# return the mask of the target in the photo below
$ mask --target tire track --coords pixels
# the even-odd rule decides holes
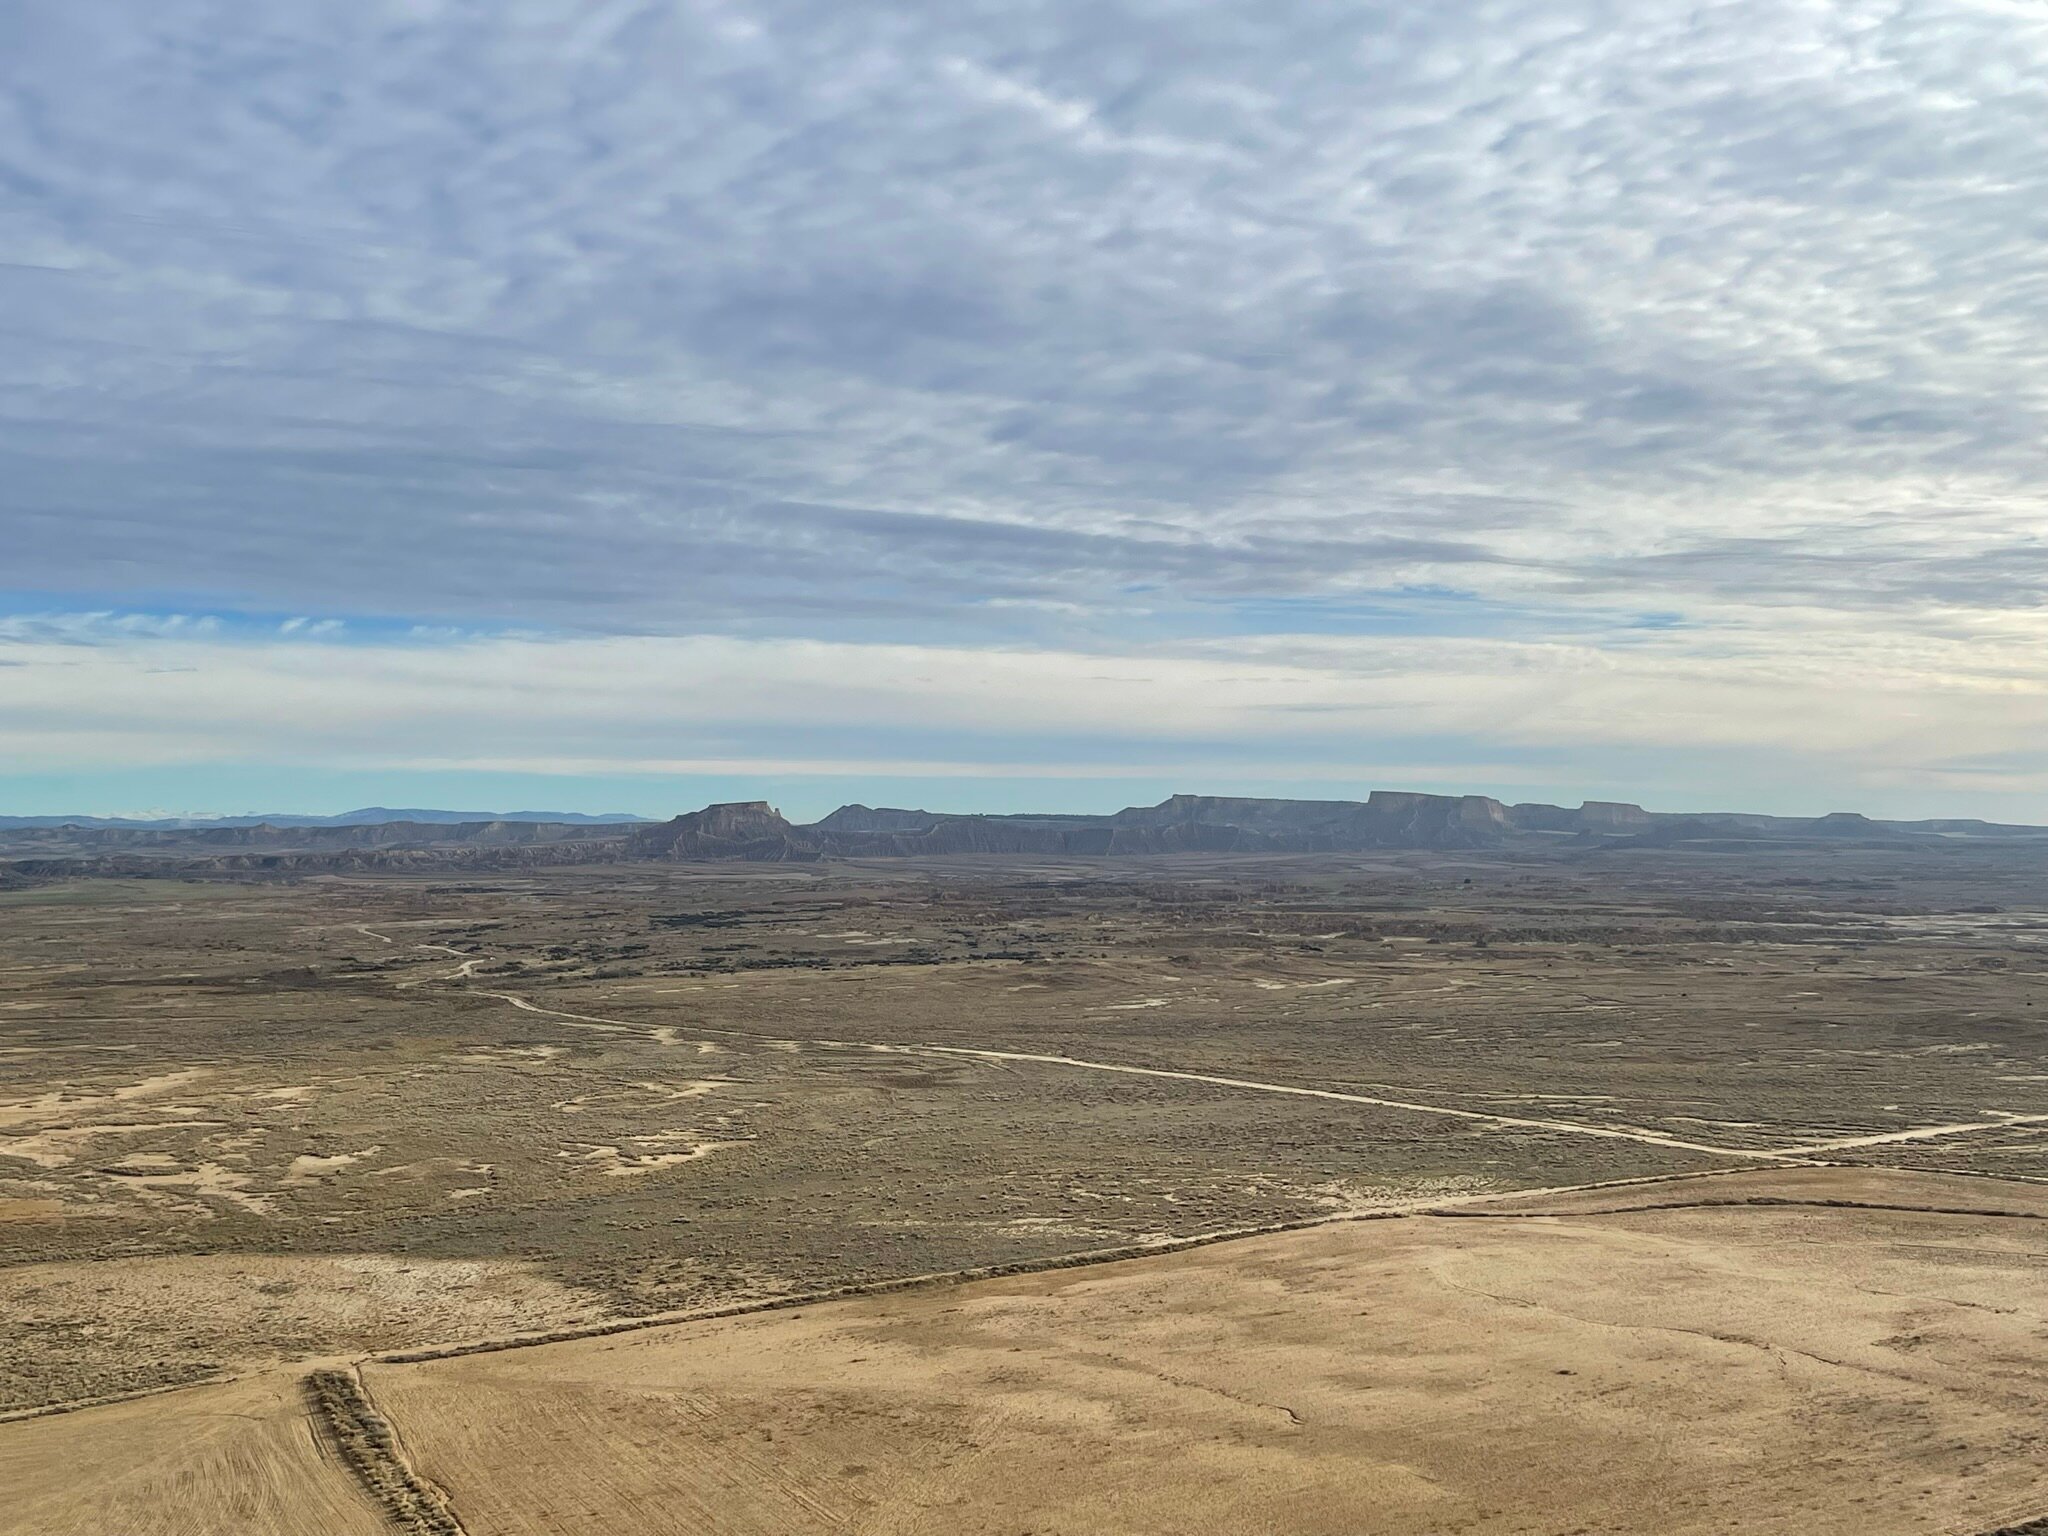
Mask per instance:
[[[1481,1209],[1430,1209],[1415,1214],[1438,1218],[1502,1220],[1556,1219],[1733,1207],[1862,1210],[1942,1216],[2042,1221],[2048,1219],[2048,1213],[1977,1207],[1952,1207],[1840,1198],[1755,1195],[1728,1199],[1704,1199],[1590,1207],[1565,1211],[1543,1210],[1494,1211]]]
[[[1140,1067],[1057,1055],[928,1045],[891,1048],[1000,1061],[1056,1065],[1097,1071],[1194,1082],[1215,1086],[1310,1098],[1444,1116],[1516,1128],[1545,1130],[1609,1139],[1617,1139],[1751,1162],[1804,1157],[1801,1149],[1764,1150],[1734,1148],[1668,1136],[1638,1128],[1595,1126],[1571,1121],[1519,1117],[1398,1099],[1178,1070]]]
[[[2011,1128],[2037,1128],[2048,1122],[2048,1114],[2009,1114],[1993,1120],[1956,1123],[1918,1128],[1901,1131],[1847,1137],[1802,1144],[1785,1150],[1814,1154],[1941,1138],[1987,1130]]]

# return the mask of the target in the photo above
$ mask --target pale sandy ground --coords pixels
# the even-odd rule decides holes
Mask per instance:
[[[352,1474],[314,1434],[296,1372],[285,1372],[0,1426],[0,1530],[106,1536],[148,1532],[200,1536],[389,1536],[389,1529]]]
[[[362,1378],[418,1470],[446,1491],[469,1536],[738,1536],[814,1532],[901,1536],[1089,1536],[1105,1532],[1460,1533],[1970,1533],[2048,1510],[2048,1190],[1988,1178],[1791,1169],[1517,1201],[1504,1211],[1346,1223],[1137,1260],[427,1362],[365,1366]],[[22,1491],[0,1511],[0,1532],[372,1531],[300,1408],[267,1378],[0,1427],[0,1486]],[[1724,1202],[1847,1200],[1990,1214]]]
[[[406,1426],[423,1468],[452,1491],[472,1536],[551,1532],[1181,1533],[1206,1520],[1227,1529],[1299,1532],[1928,1532],[1986,1528],[2048,1496],[2043,1469],[2048,1262],[2039,1221],[1787,1208],[1719,1208],[1536,1220],[1406,1220],[1319,1229],[1116,1266],[369,1373],[373,1392]]]

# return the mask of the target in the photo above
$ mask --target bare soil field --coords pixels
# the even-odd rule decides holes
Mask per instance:
[[[0,1426],[0,1529],[21,1533],[247,1532],[254,1536],[387,1536],[391,1526],[309,1414],[305,1390],[296,1373],[285,1372]]]
[[[422,1471],[448,1489],[472,1536],[568,1531],[1180,1532],[1199,1522],[1275,1531],[1947,1531],[2042,1498],[2048,1378],[2039,1367],[2048,1293],[2039,1199],[1992,1202],[2030,1215],[1964,1218],[1808,1207],[1664,1209],[1605,1216],[1582,1197],[1571,1215],[1538,1220],[1407,1220],[1339,1225],[1118,1265],[415,1366],[370,1367],[369,1388],[404,1424]],[[1770,1174],[1708,1181],[1722,1199],[1777,1192]],[[1976,1181],[1954,1181],[1898,1195],[1981,1199]]]
[[[494,874],[56,881],[0,895],[0,1413],[24,1413],[172,1386],[192,1391],[133,1405],[148,1413],[314,1362],[590,1327],[962,1271],[1020,1268],[1378,1211],[1489,1209],[1487,1222],[1529,1231],[1496,1196],[1682,1174],[1887,1181],[1928,1205],[1916,1178],[2013,1194],[2048,1176],[2048,871],[2006,848],[1709,853],[1644,850],[1549,856],[1410,854],[564,868]],[[1740,1257],[1779,1216],[1762,1207],[1600,1215],[1572,1284],[1597,1293],[1630,1221],[1667,1222],[1675,1275],[1720,1245]],[[1888,1288],[1935,1297],[1977,1240],[1905,1242],[1928,1272]],[[1478,1219],[1443,1215],[1444,1243],[1475,1243]],[[54,1434],[44,1418],[0,1427],[0,1455],[23,1433]],[[1710,1283],[1762,1307],[1725,1263]]]
[[[1608,1532],[1987,1532],[2048,1505],[2048,1375],[2040,1368],[2048,1308],[2048,1190],[2001,1180],[1864,1170],[1772,1169],[1356,1220],[1132,1260],[413,1363],[369,1363],[339,1377],[345,1405],[291,1404],[275,1376],[39,1419],[0,1430],[0,1467],[25,1494],[0,1525],[18,1532],[353,1529],[334,1463],[335,1419],[388,1427],[382,1503],[439,1514],[467,1536],[730,1533],[1179,1533],[1195,1525],[1305,1533]],[[50,1474],[82,1463],[106,1468],[90,1481]]]

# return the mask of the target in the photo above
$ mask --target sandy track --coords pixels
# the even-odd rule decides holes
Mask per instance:
[[[1552,1118],[1520,1117],[1417,1101],[1168,1068],[1100,1061],[1057,1054],[931,1044],[861,1042],[821,1038],[786,1039],[691,1024],[686,1032],[752,1040],[762,1044],[855,1048],[1046,1066],[1168,1080],[1446,1117],[1502,1126],[1625,1141],[1752,1163],[1799,1161],[1833,1152],[1968,1135],[1978,1132],[2048,1125],[2048,1114],[2012,1114],[1990,1119],[1788,1144],[1772,1148],[1734,1147],[1669,1135],[1639,1127],[1605,1126]],[[514,993],[486,992],[490,996],[526,1012],[558,1018],[582,1027],[633,1033],[670,1044],[683,1030],[677,1026],[651,1026],[546,1007]]]
[[[1505,1126],[1629,1141],[1754,1163],[1806,1155],[1797,1149],[1762,1151],[1727,1147],[1673,1137],[1640,1128],[1607,1127],[1562,1120],[1518,1117],[1427,1103],[1173,1069],[1144,1067],[1050,1054],[935,1045],[862,1042],[819,1038],[790,1040],[773,1038],[742,1031],[691,1027],[688,1032],[754,1040],[762,1044],[796,1044],[966,1058],[998,1062],[1049,1065],[1114,1074],[1191,1082],[1212,1086],[1391,1109]],[[526,1012],[559,1018],[582,1026],[636,1033],[653,1039],[678,1030],[676,1026],[649,1026],[545,1007],[515,993],[491,992],[485,994]]]
[[[1638,1128],[1607,1127],[1562,1120],[1517,1117],[1404,1100],[1171,1069],[1140,1067],[1057,1055],[929,1045],[892,1048],[996,1061],[1054,1065],[1087,1070],[1192,1082],[1215,1086],[1430,1114],[1517,1128],[1535,1129],[1629,1141],[1752,1162],[1801,1155],[1791,1150],[1770,1152],[1731,1148],[1669,1136]]]
[[[1848,1137],[1802,1144],[1783,1150],[1789,1153],[1814,1154],[1964,1135],[1976,1132],[2048,1124],[2048,1114],[2013,1114],[1991,1120],[1931,1126],[1894,1132]]]

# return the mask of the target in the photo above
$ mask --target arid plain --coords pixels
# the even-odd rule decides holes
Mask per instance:
[[[1995,1531],[2048,1515],[2048,872],[2033,853],[1997,845],[1891,849],[920,860],[328,876],[47,880],[0,893],[0,1443],[0,1531],[1065,1532],[1182,1530],[1197,1516],[1245,1531]]]

